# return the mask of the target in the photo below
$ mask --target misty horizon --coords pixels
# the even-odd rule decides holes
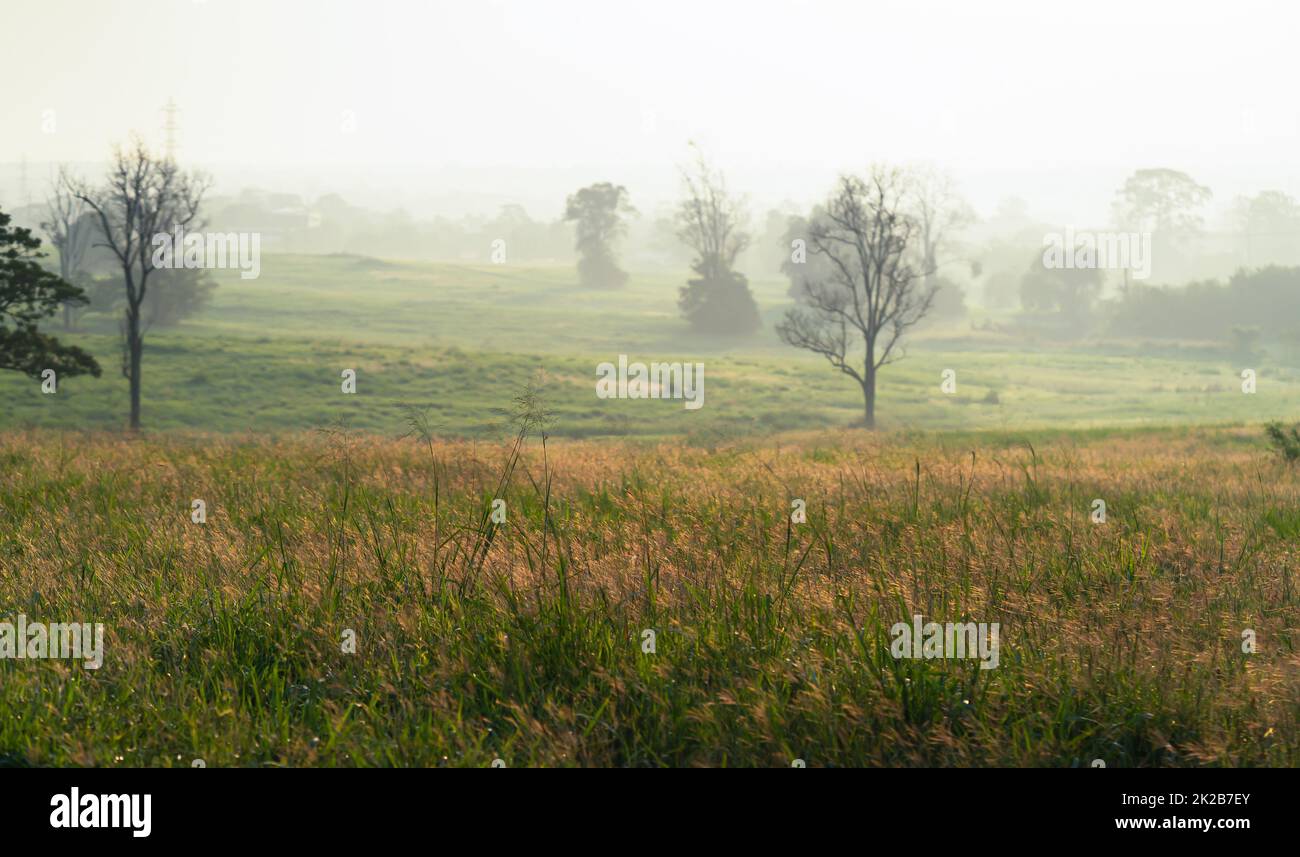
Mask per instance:
[[[62,37],[83,68],[112,62],[115,85],[133,96],[106,99],[67,67],[6,102],[0,148],[0,195],[20,195],[19,163],[26,159],[33,186],[57,163],[103,164],[109,146],[137,133],[158,147],[165,141],[163,105],[175,104],[177,158],[214,174],[219,194],[253,186],[308,195],[338,192],[372,208],[407,208],[416,216],[486,214],[493,201],[522,204],[534,217],[554,217],[570,187],[601,180],[625,185],[651,209],[672,202],[687,141],[697,141],[760,209],[816,203],[838,175],[876,162],[929,163],[952,173],[978,212],[989,215],[1006,197],[1019,197],[1043,220],[1102,226],[1113,188],[1135,168],[1179,169],[1215,189],[1215,206],[1267,189],[1300,195],[1293,143],[1300,134],[1300,108],[1290,94],[1289,36],[1300,14],[1286,6],[1272,9],[1274,26],[1262,26],[1240,6],[1223,20],[1119,3],[1089,5],[1088,15],[1023,3],[978,12],[961,4],[875,4],[845,9],[829,4],[662,4],[619,37],[592,38],[612,13],[596,3],[579,3],[570,16],[549,16],[525,2],[422,6],[380,1],[358,17],[338,4],[148,1],[133,5],[151,26],[158,57],[115,60],[104,54],[123,25],[112,7],[58,0],[19,9],[16,31],[45,29],[72,15],[79,22]],[[698,32],[737,32],[720,54],[678,63],[659,46],[692,36],[678,25],[689,16]],[[0,74],[41,63],[36,41],[17,40],[0,53]],[[871,50],[850,48],[861,37]]]

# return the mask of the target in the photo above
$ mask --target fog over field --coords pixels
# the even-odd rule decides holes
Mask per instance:
[[[457,363],[437,350],[454,344],[486,367],[465,384],[501,396],[523,371],[491,362],[509,352],[569,379],[575,403],[556,435],[768,430],[845,425],[864,384],[780,338],[780,322],[825,277],[830,257],[806,245],[810,219],[835,196],[837,178],[893,170],[900,210],[918,223],[902,255],[932,306],[908,322],[894,355],[912,356],[876,377],[884,425],[969,428],[1270,420],[1286,415],[1299,327],[1294,321],[1300,186],[1293,153],[1300,113],[1290,97],[1285,25],[1291,10],[1260,6],[1260,16],[1169,15],[1154,7],[1098,6],[1087,15],[1008,4],[976,11],[957,4],[662,6],[652,13],[581,4],[563,16],[525,4],[333,4],[127,3],[152,23],[151,51],[118,56],[112,46],[135,25],[116,5],[40,4],[14,11],[27,30],[57,29],[77,63],[59,64],[9,98],[0,150],[0,192],[14,221],[52,239],[50,204],[62,182],[99,182],[114,148],[133,140],[199,178],[203,191],[191,225],[257,245],[258,270],[222,258],[157,286],[148,304],[170,303],[162,317],[142,321],[162,384],[140,403],[157,427],[311,429],[331,418],[331,404],[296,364],[327,348],[346,364],[348,348],[402,344],[406,362]],[[740,381],[698,414],[620,413],[620,401],[592,409],[579,390],[595,364],[642,347],[647,360],[708,356],[716,383]],[[681,237],[684,169],[712,177],[734,207],[736,252],[726,264],[747,282],[708,317],[685,317],[682,291],[699,254]],[[92,353],[113,358],[127,301],[117,260],[85,204],[63,193],[81,227],[63,273],[83,287],[89,303],[61,306],[62,326]],[[73,400],[53,409],[37,388],[6,374],[7,425],[117,426],[126,379],[68,380]],[[481,433],[486,424],[472,392],[401,377],[386,358],[355,418],[361,426],[393,431],[410,399],[441,398],[453,432]],[[580,187],[623,187],[610,225],[565,207]],[[1,59],[20,80],[41,64],[39,40],[16,39]],[[581,277],[578,260],[595,252],[627,278]],[[87,77],[104,66],[136,97],[105,96]],[[1246,368],[1269,380],[1257,400],[1234,395]],[[580,230],[598,227],[597,250],[577,245]],[[208,346],[202,371],[180,355]],[[764,383],[791,370],[799,385]]]
[[[347,1],[83,3],[55,0],[11,9],[0,64],[9,78],[40,68],[38,85],[21,87],[7,99],[0,151],[6,194],[16,193],[14,168],[24,156],[31,162],[31,190],[39,200],[48,162],[103,162],[107,145],[134,130],[162,143],[162,105],[171,97],[180,108],[178,146],[185,163],[212,171],[223,194],[251,185],[315,196],[333,191],[380,210],[401,206],[418,215],[493,215],[498,202],[521,202],[535,217],[554,218],[573,188],[605,178],[627,186],[649,208],[676,200],[675,167],[687,138],[699,141],[762,211],[788,199],[802,206],[818,201],[837,172],[879,160],[933,162],[955,173],[976,209],[989,216],[1004,197],[1021,196],[1035,213],[1054,221],[1104,222],[1115,186],[1139,166],[1182,169],[1215,190],[1217,206],[1269,186],[1300,195],[1294,148],[1300,114],[1292,94],[1294,11],[1275,3],[1234,3],[1232,15],[1207,14],[1200,3],[1177,15],[1162,4],[1094,3],[1086,9],[1006,2],[983,8],[961,3],[664,3],[641,7],[593,2],[566,3],[561,14],[537,3],[369,3],[363,15]],[[124,53],[117,48],[141,21],[150,22],[150,50]],[[44,42],[18,34],[55,32],[71,62],[51,63]],[[129,97],[106,96],[93,77],[104,69]],[[59,131],[45,134],[40,116],[56,110]],[[340,130],[347,110],[356,116],[352,132]]]
[[[1300,763],[1300,599],[1291,572],[1300,525],[1300,105],[1295,96],[1298,9],[1290,3],[586,2],[46,0],[0,11],[0,761],[0,766],[1292,767]],[[21,621],[102,625],[102,651],[29,647]]]

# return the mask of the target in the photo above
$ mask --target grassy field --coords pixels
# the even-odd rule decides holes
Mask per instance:
[[[386,262],[354,256],[267,256],[259,280],[244,281],[224,271],[212,308],[178,328],[154,330],[146,341],[144,417],[145,429],[291,433],[338,425],[394,436],[403,431],[405,406],[429,407],[444,435],[488,439],[501,427],[496,408],[541,369],[546,373],[556,437],[629,436],[697,438],[706,441],[783,431],[841,427],[861,418],[861,395],[855,384],[816,357],[780,344],[771,329],[788,303],[783,280],[754,280],[766,326],[759,336],[727,342],[690,335],[674,302],[685,275],[637,275],[625,291],[594,292],[576,287],[572,269]],[[936,429],[1020,429],[1037,427],[1246,423],[1292,417],[1300,400],[1300,364],[1289,354],[1263,354],[1245,361],[1212,346],[1122,344],[1105,350],[1041,342],[1031,347],[966,325],[929,331],[911,346],[908,358],[882,373],[878,411],[882,426]],[[103,379],[65,379],[56,395],[42,395],[39,383],[8,373],[0,374],[0,428],[121,428],[126,418],[127,387],[118,374],[117,320],[90,316],[81,332],[66,337],[95,351],[107,371]],[[678,402],[601,400],[593,393],[598,362],[629,359],[702,362],[705,366],[705,407],[687,413]],[[1258,393],[1241,394],[1239,371],[1248,366],[1258,372]],[[359,373],[356,396],[341,393],[341,371],[351,368]],[[956,371],[957,393],[946,396],[938,387],[944,369]]]
[[[1300,398],[1300,362],[1281,352],[1236,359],[1211,343],[1023,343],[966,326],[930,329],[882,377],[879,434],[852,428],[862,404],[853,382],[777,341],[771,327],[787,303],[783,281],[755,281],[766,328],[744,342],[690,336],[673,304],[681,275],[639,275],[620,293],[583,292],[567,268],[470,267],[334,257],[267,257],[257,282],[224,276],[212,308],[189,323],[148,336],[143,435],[123,434],[127,385],[116,373],[115,321],[92,317],[70,339],[99,354],[106,377],[65,379],[54,396],[10,372],[0,379],[0,620],[103,622],[104,666],[89,671],[73,660],[0,660],[0,765],[491,765],[811,765],[1247,766],[1300,764],[1300,601],[1292,570],[1300,528],[1300,481],[1265,445],[1260,421],[1293,418]],[[688,412],[679,401],[597,399],[595,366],[618,357],[705,363],[705,407]],[[889,629],[919,613],[927,621],[1000,624],[999,664],[985,671],[976,660],[894,658]],[[1241,393],[1239,371],[1257,369],[1258,393]],[[357,394],[340,391],[342,369],[357,370]],[[957,393],[940,392],[940,372],[957,371]],[[192,500],[206,502],[206,522],[191,521]],[[793,501],[805,501],[807,521],[790,521]],[[1108,506],[1104,524],[1089,516],[1097,498]],[[489,515],[496,498],[506,501],[504,523]]]
[[[9,765],[354,765],[628,765],[831,766],[868,765],[1195,766],[1300,764],[1300,597],[1292,569],[1300,527],[1300,483],[1250,429],[868,436],[860,431],[798,433],[703,448],[642,441],[425,442],[340,433],[296,437],[170,436],[143,441],[99,433],[11,432],[0,436],[0,612],[46,621],[102,621],[106,627],[104,666],[88,671],[74,661],[0,661],[0,760]],[[1000,665],[984,671],[972,660],[901,660],[891,657],[887,630],[917,612],[934,621],[1001,622]],[[492,497],[505,498],[508,518],[498,527],[487,515]],[[793,498],[807,501],[807,523],[788,523]],[[207,523],[191,523],[191,499],[206,500]],[[1107,500],[1107,523],[1089,519],[1093,498]],[[1242,630],[1256,631],[1258,651],[1242,653]],[[655,652],[643,652],[644,630],[656,631]],[[342,652],[347,629],[356,632],[356,653]]]

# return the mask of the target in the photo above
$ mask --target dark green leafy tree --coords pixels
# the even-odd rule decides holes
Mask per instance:
[[[143,330],[173,327],[199,313],[208,306],[217,287],[217,283],[208,270],[199,268],[173,268],[155,270],[150,282],[150,287],[142,304]],[[91,311],[111,315],[122,311],[126,301],[121,277],[114,276],[91,281],[87,293],[91,301]]]
[[[1125,228],[1156,233],[1170,233],[1180,237],[1194,234],[1201,228],[1203,220],[1197,211],[1213,198],[1210,189],[1197,183],[1187,174],[1172,169],[1140,169],[1127,179],[1117,194],[1113,206],[1116,221]]]
[[[45,369],[54,370],[59,378],[88,374],[99,376],[102,370],[92,356],[79,348],[62,344],[55,338],[40,331],[38,327],[41,320],[55,315],[66,304],[84,304],[86,299],[83,291],[42,266],[39,260],[49,255],[40,250],[41,242],[28,228],[10,227],[11,217],[0,210],[0,369],[16,371],[37,379]]]
[[[1076,268],[1048,267],[1044,265],[1041,253],[1035,253],[1028,270],[1021,278],[1021,307],[1030,312],[1056,312],[1083,331],[1090,325],[1104,285],[1104,272],[1098,268]]]
[[[797,302],[802,301],[805,294],[804,282],[825,282],[831,280],[834,272],[832,265],[827,256],[808,251],[811,224],[824,216],[820,207],[814,209],[809,217],[793,215],[787,217],[785,230],[781,240],[781,246],[786,255],[780,267],[781,272],[789,278],[791,284],[787,294]]]
[[[1239,232],[1246,267],[1257,267],[1269,263],[1292,266],[1300,262],[1300,202],[1286,193],[1278,191],[1264,191],[1252,197],[1239,197],[1233,206],[1232,219]]]
[[[1175,282],[1191,278],[1196,272],[1195,254],[1203,224],[1200,210],[1213,199],[1211,189],[1199,184],[1184,172],[1168,169],[1140,169],[1128,178],[1118,192],[1112,206],[1114,220],[1124,230],[1151,235],[1152,271],[1156,281]]]
[[[567,198],[565,220],[576,224],[576,238],[575,247],[579,255],[578,269],[581,285],[599,288],[618,288],[626,283],[629,274],[619,268],[615,254],[615,244],[627,232],[627,217],[636,213],[628,200],[627,189],[605,182],[590,185]]]

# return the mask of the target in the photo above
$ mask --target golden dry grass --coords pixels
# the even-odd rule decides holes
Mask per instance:
[[[1295,473],[1267,452],[1256,428],[1042,436],[799,434],[705,448],[663,443],[527,442],[505,489],[511,446],[317,435],[273,442],[251,437],[8,433],[0,437],[0,612],[47,621],[104,621],[106,665],[94,672],[67,661],[0,661],[0,759],[13,764],[269,764],[564,765],[868,765],[933,764],[982,765],[1283,765],[1300,763],[1300,658],[1295,649],[1300,606],[1292,570],[1300,528],[1300,488]],[[928,620],[1001,623],[1000,666],[981,671],[975,661],[893,659],[887,629],[916,612]],[[507,500],[507,523],[497,527],[486,514],[495,495]],[[792,499],[807,501],[807,523],[789,524]],[[207,502],[207,523],[190,522],[193,498]],[[1089,520],[1093,498],[1106,500],[1106,524]],[[357,632],[357,653],[340,651],[344,628]],[[656,652],[642,652],[643,630],[656,630]],[[1242,652],[1243,630],[1256,632],[1257,652]]]

